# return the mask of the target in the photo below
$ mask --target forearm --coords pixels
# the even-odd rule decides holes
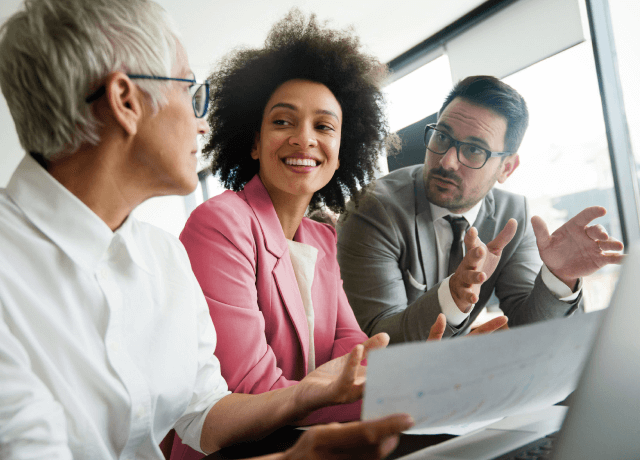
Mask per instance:
[[[346,404],[335,405],[316,410],[303,419],[294,423],[299,426],[306,426],[329,423],[336,422],[347,422],[359,420],[361,416],[361,412],[362,400]]]
[[[241,441],[253,440],[261,438],[281,427],[303,418],[319,407],[311,407],[309,403],[303,403],[297,400],[295,391],[296,385],[256,395],[251,395],[236,393],[226,396],[213,406],[207,415],[203,427],[201,441],[201,449],[206,452],[212,452]]]
[[[538,274],[533,285],[527,292],[523,292],[519,295],[514,293],[507,297],[501,299],[500,306],[505,315],[509,317],[509,322],[510,326],[516,326],[569,315],[581,309],[582,301],[582,295],[570,302],[566,302],[559,299],[552,293],[542,280],[540,275]]]
[[[438,284],[425,292],[413,302],[403,307],[393,306],[389,305],[385,310],[385,315],[376,319],[368,332],[370,336],[380,332],[387,332],[390,336],[390,343],[397,343],[427,340],[431,326],[434,324],[439,314],[442,312],[438,300],[438,289],[441,284]],[[450,336],[456,333],[457,329],[453,329],[447,324],[445,332],[445,336]]]

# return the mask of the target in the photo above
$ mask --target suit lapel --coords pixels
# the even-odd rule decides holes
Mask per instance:
[[[425,283],[428,289],[436,285],[438,281],[438,267],[436,239],[429,203],[426,197],[426,193],[423,176],[423,168],[419,168],[414,178],[415,204],[415,212],[416,216],[415,225],[415,231],[417,236],[419,256],[421,261]]]
[[[501,229],[496,229],[495,208],[495,204],[492,191],[489,191],[484,199],[483,205],[479,212],[474,225],[478,231],[478,235],[481,241],[486,244],[493,240]]]
[[[257,174],[245,185],[244,190],[247,202],[252,209],[260,225],[264,238],[266,248],[277,260],[272,272],[280,297],[296,331],[303,356],[305,375],[308,364],[309,340],[309,330],[305,312],[289,253],[288,245],[278,218],[268,193]]]

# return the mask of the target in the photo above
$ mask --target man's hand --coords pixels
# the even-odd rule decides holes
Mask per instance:
[[[623,250],[623,244],[615,238],[609,236],[601,225],[588,226],[591,221],[606,214],[606,209],[597,205],[586,208],[555,231],[550,236],[546,223],[538,216],[532,217],[531,222],[536,238],[541,259],[553,274],[573,290],[579,278],[593,273],[603,266],[613,263],[620,264],[624,256],[619,252]]]
[[[496,238],[486,245],[480,240],[476,229],[471,226],[464,239],[467,253],[461,263],[449,280],[450,292],[457,306],[463,313],[467,313],[478,300],[481,285],[493,274],[500,260],[503,249],[514,237],[517,227],[516,219],[510,219]]]
[[[468,335],[477,335],[489,333],[499,330],[504,330],[508,329],[508,318],[505,316],[499,316],[473,329]],[[432,326],[427,341],[441,340],[444,334],[446,327],[446,318],[444,314],[440,313],[437,318],[435,323]]]
[[[499,330],[508,330],[508,319],[505,315],[501,315],[474,328],[469,332],[468,336],[485,334],[493,332]]]
[[[366,359],[368,352],[374,349],[387,347],[390,337],[385,333],[379,333],[358,345],[348,354],[330,361],[320,366],[306,376],[295,387],[295,400],[297,405],[307,413],[326,406],[353,402],[361,399],[366,378],[366,367],[361,365],[361,361]]]
[[[399,414],[375,420],[342,424],[335,423],[316,426],[305,432],[294,446],[283,454],[282,460],[308,460],[369,459],[382,459],[391,453],[397,445],[400,432],[407,430],[413,426],[413,420],[409,415]]]

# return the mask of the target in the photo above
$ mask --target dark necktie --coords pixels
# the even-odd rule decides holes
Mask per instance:
[[[451,275],[457,268],[463,259],[464,252],[463,243],[465,233],[469,225],[467,221],[464,217],[456,217],[449,215],[443,217],[450,223],[453,233],[453,239],[450,251],[447,276]]]

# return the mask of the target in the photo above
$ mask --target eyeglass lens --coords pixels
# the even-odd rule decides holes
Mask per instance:
[[[194,85],[193,104],[194,110],[197,117],[201,117],[204,116],[207,106],[207,93],[205,84],[198,85]]]
[[[458,160],[464,165],[473,168],[479,168],[483,166],[487,158],[487,151],[472,144],[460,143],[458,151]],[[435,153],[440,154],[444,154],[450,149],[453,144],[453,140],[447,135],[431,128],[427,134],[428,138],[427,143],[428,148]]]

